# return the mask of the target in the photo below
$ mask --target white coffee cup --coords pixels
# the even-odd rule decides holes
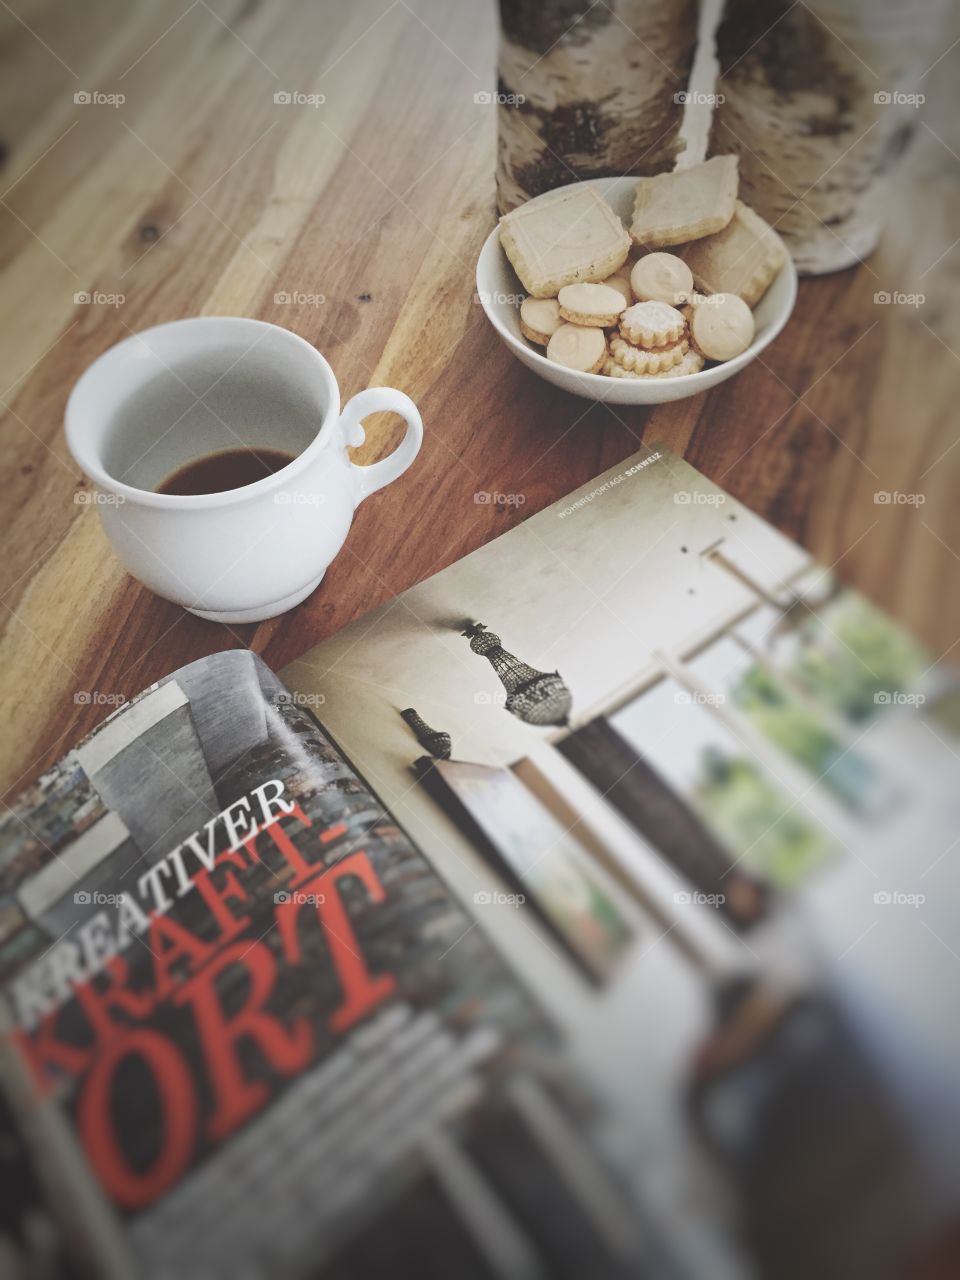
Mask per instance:
[[[68,400],[65,417],[66,439],[73,457],[95,486],[93,495],[109,542],[132,574],[154,591],[209,620],[238,623],[267,619],[295,606],[314,590],[347,537],[355,508],[365,497],[401,476],[414,460],[422,444],[422,422],[415,404],[399,390],[376,387],[358,393],[341,412],[339,389],[330,365],[308,342],[288,330],[258,320],[234,317],[203,317],[163,324],[124,340],[101,355],[79,379]],[[201,457],[242,447],[288,451],[295,459],[279,471],[241,488],[201,495],[174,495],[155,490],[180,467]],[[389,410],[406,419],[406,436],[390,457],[367,467],[351,463],[346,448],[363,443],[362,417]]]

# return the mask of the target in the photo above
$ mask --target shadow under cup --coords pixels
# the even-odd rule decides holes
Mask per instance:
[[[156,492],[175,472],[198,459],[235,450],[277,450],[297,458],[317,436],[329,407],[329,392],[318,373],[313,353],[271,344],[259,344],[239,335],[236,339],[224,338],[209,349],[171,357],[156,351],[152,345],[132,354],[127,367],[119,366],[101,415],[100,462],[111,479],[147,492]]]

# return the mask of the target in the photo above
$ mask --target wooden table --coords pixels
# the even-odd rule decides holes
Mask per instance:
[[[960,453],[951,414],[957,373],[956,222],[960,143],[948,109],[955,50],[929,75],[930,105],[906,172],[929,179],[923,191],[906,178],[897,186],[884,248],[859,269],[804,283],[793,321],[759,362],[710,394],[649,411],[591,406],[548,387],[514,361],[490,329],[474,296],[474,259],[494,219],[496,108],[473,100],[494,83],[495,11],[472,0],[363,0],[318,6],[314,0],[182,0],[164,5],[124,0],[11,0],[0,8],[5,53],[17,69],[0,86],[8,127],[1,187],[3,549],[0,666],[5,723],[0,752],[0,783],[8,795],[101,719],[106,707],[80,695],[131,695],[170,669],[220,648],[249,645],[279,668],[325,635],[454,560],[648,442],[663,441],[916,628],[940,654],[960,637],[956,506]],[[323,350],[335,367],[345,398],[368,384],[398,385],[421,404],[427,439],[414,472],[360,509],[350,539],[320,589],[296,611],[258,626],[229,628],[204,622],[146,592],[113,559],[61,433],[69,386],[98,354],[133,331],[187,314],[247,314],[290,327]],[[372,423],[364,462],[391,450],[400,427],[391,419]],[[874,304],[878,290],[925,293],[922,307]],[[523,506],[482,505],[473,498],[481,490],[523,494]],[[274,103],[277,91],[326,95],[322,107]],[[123,105],[74,103],[76,92],[125,94]],[[924,505],[874,503],[877,491],[921,494]],[[284,304],[278,293],[324,294],[323,305]],[[79,291],[122,296],[123,302],[75,303]]]

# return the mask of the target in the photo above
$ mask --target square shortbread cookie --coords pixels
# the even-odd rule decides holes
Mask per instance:
[[[780,237],[761,217],[741,201],[737,201],[734,217],[724,229],[713,235],[692,241],[680,253],[692,271],[696,286],[703,291],[712,293],[727,292],[738,294],[751,308],[757,304],[786,261],[787,251]]]
[[[649,249],[680,244],[721,231],[733,218],[738,187],[738,161],[736,156],[724,154],[692,167],[639,180],[636,189],[631,234],[637,244]]]
[[[623,264],[628,255],[630,239],[621,221],[607,203],[589,186],[579,186],[571,189],[544,193],[500,218],[500,241],[525,289],[535,297],[553,297],[566,285],[583,281],[599,283]]]

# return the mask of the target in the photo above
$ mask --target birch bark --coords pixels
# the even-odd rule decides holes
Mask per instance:
[[[697,40],[699,0],[676,0],[662,4],[647,0],[499,0],[502,26],[499,61],[499,144],[497,178],[499,207],[503,213],[544,191],[581,179],[631,173],[641,176],[672,169],[680,148],[679,133],[684,111],[683,101]]]
[[[782,0],[728,0],[717,35],[720,101],[712,123],[710,153],[735,152],[740,160],[740,197],[776,227],[788,244],[799,270],[816,275],[858,263],[876,247],[883,225],[885,191],[896,170],[896,162],[919,127],[924,72],[937,57],[937,41],[946,7],[942,0],[816,0],[799,4]]]

